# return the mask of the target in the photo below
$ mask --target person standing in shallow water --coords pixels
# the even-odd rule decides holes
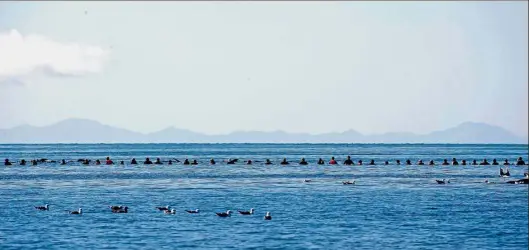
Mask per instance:
[[[354,164],[353,161],[352,161],[350,156],[347,156],[347,157],[343,164],[346,165],[353,165]]]
[[[456,158],[453,158],[452,161],[452,165],[459,165],[458,160],[457,162]]]
[[[396,160],[396,164],[398,165],[402,165],[401,164],[400,160]]]
[[[499,164],[496,159],[493,159],[492,165],[499,165]]]
[[[472,160],[472,164],[470,165],[478,165],[476,160],[474,160],[476,159]]]
[[[305,159],[306,158],[302,158],[300,162],[299,161],[299,165],[308,165],[308,164]]]
[[[321,158],[320,157],[317,163],[319,165],[324,165],[325,164],[323,159]]]
[[[409,159],[406,160],[406,165],[412,165],[411,160]]]
[[[133,165],[134,165],[138,164],[135,158],[132,158],[131,163]]]
[[[265,165],[269,165],[274,164],[269,160],[271,159],[266,159],[265,164]]]
[[[442,165],[450,165],[447,160],[448,159],[444,159]]]
[[[162,163],[160,158],[157,158],[155,162],[155,164],[160,165],[164,164]]]
[[[522,157],[519,157],[516,164],[517,166],[526,165],[526,164]]]
[[[285,157],[280,164],[283,165],[289,165],[289,163],[286,159]]]
[[[188,159],[186,158],[184,161],[183,165],[190,165],[190,163]]]
[[[374,160],[372,159],[369,164],[370,165],[376,165]]]
[[[145,165],[148,165],[153,164],[151,160],[148,158],[146,158],[146,160],[144,162]]]
[[[333,165],[337,164],[337,162],[334,157],[331,157],[331,160],[329,161],[329,165]]]
[[[488,159],[484,159],[479,165],[490,165],[490,163],[486,160]]]
[[[112,159],[111,161],[109,157],[106,157],[106,165],[111,165],[115,163],[112,161]]]
[[[214,159],[212,159],[214,158],[210,159],[210,165],[215,165],[216,163]]]
[[[466,160],[462,160],[462,165],[467,165]]]

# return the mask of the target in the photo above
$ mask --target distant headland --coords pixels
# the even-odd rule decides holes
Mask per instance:
[[[102,124],[96,121],[84,119],[68,119],[51,125],[40,127],[25,125],[7,129],[0,129],[0,143],[462,143],[489,144],[493,143],[520,144],[528,144],[528,138],[518,136],[503,128],[483,123],[465,122],[455,127],[426,134],[403,133],[395,132],[372,135],[365,135],[353,130],[336,133],[311,134],[305,133],[290,133],[282,131],[267,132],[251,131],[236,131],[228,134],[216,135],[208,135],[189,130],[170,127],[156,132],[145,134]]]

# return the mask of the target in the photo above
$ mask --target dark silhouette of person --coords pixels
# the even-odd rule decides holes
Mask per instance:
[[[144,162],[145,165],[148,165],[153,164],[151,160],[148,158],[146,158],[146,160]]]
[[[354,164],[353,161],[352,161],[350,156],[347,156],[347,157],[343,164],[346,165],[353,165]]]
[[[522,157],[519,157],[516,164],[517,166],[526,165],[526,164]]]

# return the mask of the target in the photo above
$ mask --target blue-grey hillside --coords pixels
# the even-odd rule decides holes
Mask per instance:
[[[238,131],[221,135],[208,135],[188,130],[171,127],[153,133],[145,134],[102,124],[98,122],[84,119],[68,119],[49,126],[37,127],[26,125],[0,130],[0,143],[481,143],[508,143],[527,144],[527,137],[520,137],[500,127],[482,123],[466,122],[455,127],[422,135],[404,132],[396,132],[374,135],[365,135],[353,130],[336,133],[313,134],[301,133],[290,133],[282,131],[263,132],[257,131]]]

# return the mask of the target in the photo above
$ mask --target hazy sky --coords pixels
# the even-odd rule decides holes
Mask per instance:
[[[353,129],[366,134],[399,131],[424,133],[454,126],[466,121],[484,122],[501,126],[519,135],[528,135],[528,2],[492,2],[166,2],[0,2],[0,129],[24,124],[47,125],[72,117],[93,119],[102,123],[142,132],[150,132],[172,126],[208,133],[225,133],[236,130],[279,130],[316,133]]]

